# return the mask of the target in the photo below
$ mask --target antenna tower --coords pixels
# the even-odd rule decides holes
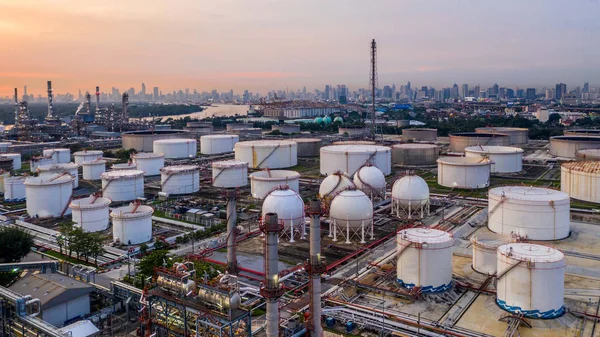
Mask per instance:
[[[373,39],[371,43],[371,52],[370,80],[371,93],[372,99],[370,112],[371,114],[371,136],[374,141],[376,137],[376,126],[375,122],[376,118],[375,107],[375,103],[377,79],[377,48],[375,39]]]

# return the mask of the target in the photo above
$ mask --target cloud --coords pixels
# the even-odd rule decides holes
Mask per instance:
[[[286,72],[236,72],[232,73],[226,73],[216,74],[208,77],[213,78],[238,79],[275,79],[296,78],[307,77],[310,75],[300,73]]]

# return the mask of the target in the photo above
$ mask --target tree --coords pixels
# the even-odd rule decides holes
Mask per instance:
[[[28,232],[16,227],[4,227],[0,229],[0,261],[7,263],[19,261],[30,252],[34,244],[34,237]]]
[[[167,250],[155,250],[145,256],[140,260],[139,267],[140,272],[146,276],[152,276],[154,272],[154,268],[163,266],[170,267],[172,266],[172,262],[169,257],[169,254]]]
[[[104,253],[103,245],[103,241],[101,235],[98,233],[87,233],[87,234],[89,238],[90,245],[88,248],[88,254],[94,258],[94,262],[97,266],[97,257],[102,254]]]
[[[144,243],[140,245],[139,250],[141,256],[147,255],[146,254],[148,251],[148,245],[145,243]]]

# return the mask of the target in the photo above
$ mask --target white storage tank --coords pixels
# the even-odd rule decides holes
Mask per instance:
[[[102,196],[108,198],[113,202],[131,201],[144,196],[144,181],[143,172],[138,170],[123,170],[121,171],[111,171],[101,174],[102,184]]]
[[[5,192],[5,183],[4,185],[5,179],[11,178],[10,177],[10,172],[0,170],[0,192],[3,193]]]
[[[287,168],[297,165],[297,143],[292,141],[284,140],[261,140],[257,141],[251,141],[239,142],[235,144],[235,159],[238,160],[248,162],[250,168],[258,169],[269,168],[267,169]]]
[[[191,194],[199,191],[200,187],[199,179],[200,180],[199,172],[200,170],[199,166],[193,165],[182,165],[178,166],[169,166],[161,169],[161,191],[170,194]]]
[[[481,127],[475,129],[476,133],[499,134],[504,134],[508,136],[510,145],[524,144],[528,144],[528,133],[529,129],[525,128],[507,127]]]
[[[113,209],[110,215],[113,225],[113,240],[124,245],[132,245],[139,244],[150,241],[152,238],[152,220],[153,208],[149,206],[133,203],[129,205]]]
[[[600,148],[600,137],[588,136],[557,136],[550,138],[550,148],[549,153],[554,156],[562,158],[576,158],[576,152],[587,149],[596,149]]]
[[[522,171],[522,165],[523,149],[515,147],[497,146],[474,146],[470,147],[465,147],[465,157],[485,158],[491,161],[490,171],[496,173],[516,173]]]
[[[548,319],[559,317],[565,312],[564,303],[564,276],[566,264],[565,258],[563,253],[553,248],[540,245],[525,243],[512,243],[498,247],[497,253],[497,287],[496,302],[502,308],[511,313],[531,318]]]
[[[51,157],[52,159],[52,163],[55,164],[68,163],[72,160],[71,159],[70,149],[64,148],[56,148],[52,149],[45,149],[42,153],[44,157]]]
[[[425,180],[419,176],[413,175],[407,175],[395,181],[392,187],[392,215],[395,215],[399,217],[405,217],[411,220],[413,217],[420,218],[429,215],[430,203],[430,197],[429,188]]]
[[[65,164],[42,165],[37,168],[40,177],[47,177],[56,174],[68,173],[74,178],[73,183],[73,188],[78,188],[78,183],[79,179],[78,172],[78,166],[74,163],[69,163]]]
[[[137,170],[137,165],[132,161],[130,161],[126,163],[120,163],[114,164],[111,166],[111,170],[113,171],[124,170]]]
[[[88,197],[74,200],[70,204],[72,219],[84,232],[95,232],[107,229],[109,224],[109,205],[112,201],[107,198],[92,195]]]
[[[571,162],[563,163],[561,167],[561,191],[565,192],[572,198],[589,202],[600,203],[600,161],[583,161],[579,162]]]
[[[26,198],[26,189],[24,183],[26,178],[22,176],[17,177],[8,177],[4,178],[4,202],[23,202]]]
[[[361,168],[355,173],[353,181],[356,187],[362,191],[366,194],[372,199],[376,197],[385,198],[386,188],[386,184],[385,177],[381,171],[376,166],[366,165]]]
[[[296,237],[304,238],[306,234],[305,227],[305,220],[304,203],[299,194],[286,186],[282,186],[271,191],[265,198],[262,207],[262,214],[263,220],[267,213],[276,213],[278,216],[278,220],[283,222],[284,226],[283,235],[289,238],[290,242],[294,242]]]
[[[497,270],[497,249],[501,246],[510,243],[511,238],[506,236],[488,232],[487,233],[474,235],[470,239],[472,246],[472,268],[479,273],[486,275],[495,275]]]
[[[419,287],[422,293],[432,293],[445,291],[451,288],[452,284],[452,248],[455,242],[453,238],[449,233],[440,230],[425,228],[410,228],[400,231],[397,235],[397,280],[399,284],[409,289]]]
[[[330,222],[329,235],[334,241],[338,241],[337,236],[341,236],[346,239],[346,243],[350,243],[354,239],[358,239],[361,243],[365,243],[365,235],[369,235],[373,240],[373,204],[367,195],[363,192],[354,188],[350,188],[340,192],[335,196],[331,202],[329,210]]]
[[[488,228],[495,233],[517,236],[531,240],[560,240],[570,235],[570,199],[568,194],[560,191],[544,188],[521,186],[506,186],[490,189],[488,193]]]
[[[590,149],[580,150],[576,152],[576,156],[577,160],[600,160],[600,148],[598,149]]]
[[[90,150],[88,151],[84,150],[82,151],[78,151],[73,153],[74,162],[78,165],[82,165],[84,163],[82,162],[98,160],[102,159],[103,155],[103,151],[95,150]]]
[[[485,133],[465,132],[463,133],[449,134],[449,145],[448,152],[463,152],[466,147],[481,145],[484,146],[510,146],[510,140],[509,136],[505,134],[495,133]]]
[[[69,204],[72,196],[72,183],[74,178],[67,174],[55,174],[48,177],[30,177],[26,179],[24,183],[26,188],[26,204],[28,216],[36,218],[59,217],[65,215],[70,214]]]
[[[133,155],[133,162],[137,168],[139,170],[143,171],[145,176],[154,176],[160,174],[160,169],[164,167],[164,160],[165,156],[163,154],[151,153],[138,153]]]
[[[439,156],[439,150],[438,146],[433,144],[411,143],[407,143],[403,144],[397,144],[392,146],[392,162],[397,165],[408,166],[429,166],[436,165],[436,161]]]
[[[252,197],[258,199],[264,199],[270,191],[279,186],[287,185],[292,190],[299,193],[299,183],[300,175],[298,172],[289,170],[263,170],[250,174],[251,190]]]
[[[194,139],[163,139],[154,141],[153,150],[154,153],[163,154],[166,158],[170,159],[183,158],[192,158],[196,157],[197,153],[197,141]]]
[[[340,192],[347,189],[352,188],[356,188],[355,184],[349,176],[344,173],[340,171],[336,171],[325,178],[321,183],[319,189],[319,193],[318,197],[322,200],[326,202],[331,200],[336,195]]]
[[[82,166],[83,178],[85,180],[100,180],[102,175],[106,170],[106,161],[101,159],[95,159],[97,160],[86,161],[82,162]]]
[[[438,173],[438,184],[447,187],[465,189],[475,189],[484,188],[489,186],[490,170],[490,161],[484,158],[462,157],[442,157],[437,160],[438,166],[437,175]]]
[[[10,158],[13,160],[13,170],[20,170],[22,167],[22,163],[21,154],[19,153],[3,153],[2,152],[1,157],[5,157]]]
[[[200,138],[201,153],[209,155],[212,154],[219,154],[224,153],[233,152],[235,144],[239,141],[239,135],[205,135]]]
[[[53,161],[52,157],[37,156],[32,158],[30,162],[30,172],[35,173],[36,173],[39,166],[50,165],[54,164]]]
[[[233,188],[246,186],[248,183],[248,163],[234,160],[229,160],[225,161],[212,162],[212,176],[213,186],[224,188]]]
[[[358,169],[369,163],[378,168],[386,175],[391,174],[391,150],[389,147],[374,145],[333,145],[320,148],[320,173],[326,175],[339,171],[344,172],[352,177]]]

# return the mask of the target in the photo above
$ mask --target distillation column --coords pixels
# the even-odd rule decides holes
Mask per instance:
[[[279,222],[276,213],[267,213],[260,226],[261,231],[265,234],[265,279],[260,291],[262,296],[266,299],[266,337],[279,337],[279,316],[278,299],[283,295],[283,289],[279,286],[278,263],[278,236],[280,231],[283,230],[283,224]]]
[[[323,213],[320,201],[316,199],[310,201],[307,214],[310,218],[310,258],[306,269],[310,275],[310,302],[309,306],[310,314],[310,320],[307,324],[307,329],[309,330],[312,337],[320,337],[324,334],[321,324],[321,275],[324,271],[324,264],[321,255],[321,239],[320,218]]]
[[[95,92],[96,98],[96,113],[98,113],[100,108],[99,107],[99,103],[100,95],[99,86],[96,86],[96,94]]]
[[[129,104],[128,100],[129,98],[128,93],[123,93],[122,96],[122,118],[121,118],[123,122],[128,122],[128,104]]]
[[[226,196],[227,204],[226,210],[227,214],[227,271],[229,274],[236,275],[238,274],[238,265],[236,257],[237,226],[236,225],[237,221],[236,200],[236,189],[226,189],[225,196]]]
[[[14,122],[15,127],[19,125],[19,110],[20,112],[19,106],[18,93],[17,88],[14,88],[14,92],[15,108],[15,124]]]
[[[47,85],[48,103],[48,110],[46,118],[48,120],[52,120],[54,119],[53,106],[53,94],[52,85],[51,81],[47,81]]]

